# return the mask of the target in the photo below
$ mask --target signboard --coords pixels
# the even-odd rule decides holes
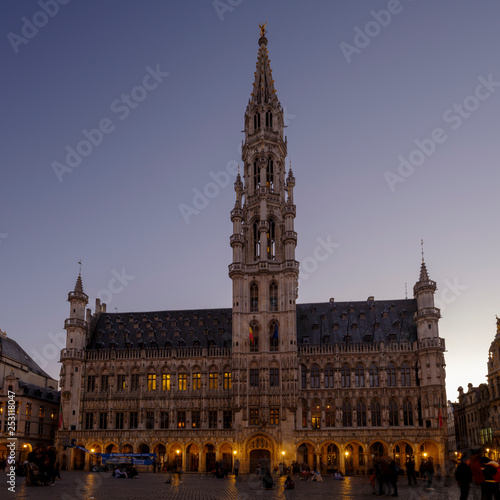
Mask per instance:
[[[100,454],[101,459],[103,465],[110,464],[121,464],[144,465],[149,465],[153,464],[156,454],[152,453],[145,454],[135,453],[109,453],[107,454]]]

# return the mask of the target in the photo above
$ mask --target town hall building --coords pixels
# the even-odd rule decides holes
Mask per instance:
[[[446,434],[442,416],[446,414],[444,339],[439,336],[440,311],[433,302],[437,284],[431,280],[423,259],[412,299],[341,302],[326,298],[322,303],[297,304],[299,268],[295,255],[298,234],[293,230],[296,211],[294,200],[295,176],[286,166],[287,147],[282,107],[277,96],[269,62],[265,27],[261,27],[254,85],[244,116],[243,172],[235,181],[235,203],[230,212],[232,259],[228,272],[232,283],[232,303],[225,308],[110,313],[98,299],[92,314],[80,275],[68,297],[70,312],[65,324],[67,343],[61,354],[61,395],[62,419],[57,438],[62,464],[73,469],[89,468],[94,458],[78,449],[62,446],[72,439],[81,447],[104,453],[156,453],[163,464],[180,460],[184,471],[211,471],[215,461],[224,460],[229,469],[235,457],[239,458],[242,472],[254,471],[261,457],[268,458],[272,466],[295,461],[327,471],[339,470],[350,473],[366,474],[376,456],[391,456],[401,465],[414,455],[417,465],[428,456],[444,466]]]

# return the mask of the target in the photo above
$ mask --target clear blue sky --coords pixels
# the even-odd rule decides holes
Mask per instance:
[[[298,261],[313,256],[319,237],[337,244],[331,256],[299,283],[299,302],[344,301],[405,298],[405,282],[410,296],[419,274],[421,237],[430,275],[438,284],[437,298],[442,309],[440,331],[447,343],[448,398],[455,401],[457,386],[485,382],[488,348],[495,334],[495,314],[500,314],[498,217],[500,85],[499,35],[500,5],[497,1],[431,0],[336,1],[234,0],[181,2],[145,0],[69,1],[65,3],[4,0],[0,5],[2,88],[0,215],[0,327],[33,355],[45,353],[46,369],[57,378],[59,369],[54,347],[70,309],[65,297],[75,284],[79,259],[83,260],[82,278],[93,308],[96,295],[107,296],[110,312],[231,307],[231,284],[226,271],[231,259],[229,213],[234,203],[233,179],[186,223],[179,207],[193,205],[194,190],[206,190],[214,174],[239,161],[244,112],[252,88],[261,22],[267,21],[270,58],[279,98],[287,113],[288,150],[296,178]],[[68,146],[85,154],[78,166],[67,165]],[[88,147],[83,130],[88,131],[96,144]],[[418,166],[398,165],[410,159]],[[125,287],[113,278],[121,274]]]

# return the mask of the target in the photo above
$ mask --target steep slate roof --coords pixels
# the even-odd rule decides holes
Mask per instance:
[[[351,302],[336,302],[304,304],[297,304],[297,337],[298,345],[310,344],[314,345],[325,344],[396,341],[401,342],[416,342],[416,326],[413,320],[413,316],[417,309],[416,300],[411,299],[398,300]]]
[[[168,311],[119,313],[105,313],[101,314],[91,336],[88,348],[93,349],[109,348],[114,344],[116,348],[161,347],[231,347],[232,329],[232,309],[221,309],[186,310]]]
[[[52,377],[42,370],[42,368],[21,348],[17,342],[5,335],[0,335],[0,354],[17,362],[27,366],[29,370],[46,378],[52,379]]]
[[[183,310],[147,312],[109,313],[101,314],[92,332],[87,349],[123,348],[154,347],[231,347],[232,331],[232,309],[219,309]],[[413,321],[413,315],[417,309],[416,301],[412,299],[399,300],[302,304],[297,304],[297,336],[298,344],[325,344],[390,341],[411,342],[416,341],[416,326]]]
[[[60,401],[60,392],[49,388],[43,387],[38,386],[33,384],[28,384],[21,381],[19,384],[20,388],[23,389],[23,395],[27,395],[34,398],[38,398],[47,401],[56,403]]]

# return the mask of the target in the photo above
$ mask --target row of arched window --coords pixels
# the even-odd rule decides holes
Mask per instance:
[[[274,190],[274,160],[270,157],[267,158],[266,177],[266,186],[272,193]],[[253,186],[254,192],[258,190],[261,185],[260,170],[257,161],[254,161],[253,166]]]
[[[267,239],[267,256],[268,260],[273,260],[276,256],[276,227],[275,222],[272,218],[267,221],[267,229],[266,233]],[[260,246],[261,244],[261,240],[260,233],[259,222],[257,219],[253,224],[254,257],[256,259],[260,258],[261,252]]]
[[[323,387],[328,388],[340,387],[344,388],[357,387],[380,387],[382,379],[382,386],[395,387],[399,385],[403,387],[408,387],[412,385],[410,365],[404,361],[398,369],[394,363],[389,363],[386,368],[381,370],[376,364],[371,364],[367,369],[360,363],[353,368],[346,363],[336,372],[332,366],[326,366],[322,371],[318,365],[313,365],[309,372],[309,387],[308,386],[307,367],[301,364],[301,385],[303,390],[308,388],[314,389]]]
[[[269,297],[268,311],[273,312],[278,312],[278,287],[277,283],[273,281],[269,285],[269,293],[268,297]],[[257,282],[252,282],[250,285],[250,312],[259,312],[259,288]]]
[[[273,126],[273,115],[271,111],[267,110],[265,113],[265,127],[268,128],[272,128]],[[254,115],[254,131],[260,129],[261,125],[261,113],[257,111]]]
[[[387,409],[383,410],[378,399],[374,398],[369,405],[363,399],[359,399],[356,403],[352,403],[350,399],[345,399],[342,404],[342,408],[336,408],[332,400],[327,401],[323,408],[319,400],[313,401],[310,410],[310,415],[307,400],[302,400],[302,427],[306,428],[311,427],[314,429],[324,427],[353,427],[382,426],[383,424],[391,426],[414,426],[414,412],[412,403],[409,398],[405,398],[401,408],[398,402],[395,398],[390,399]],[[418,420],[421,420],[419,408],[419,413]],[[402,415],[399,414],[402,408]]]

